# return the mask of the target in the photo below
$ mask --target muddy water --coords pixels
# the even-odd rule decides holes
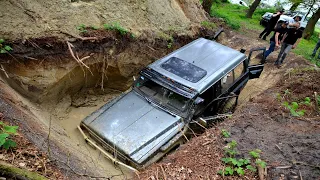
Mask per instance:
[[[81,148],[85,148],[89,153],[91,157],[90,157],[94,163],[98,166],[102,167],[105,171],[106,175],[110,175],[121,174],[121,171],[112,164],[112,162],[107,159],[103,157],[100,151],[94,149],[86,143],[85,142],[83,137],[77,128],[81,121],[82,120],[90,114],[98,109],[106,103],[104,102],[100,102],[97,106],[91,107],[78,107],[80,108],[71,107],[68,115],[65,119],[61,120],[59,120],[59,124],[63,127],[70,138]],[[123,172],[126,177],[131,176],[130,175],[131,172],[123,168]],[[119,179],[124,179],[125,177],[119,177]]]
[[[77,127],[83,119],[89,115],[93,112],[97,110],[114,97],[118,96],[120,93],[115,93],[113,94],[107,94],[103,96],[98,96],[95,101],[93,105],[82,107],[78,107],[70,106],[67,112],[63,118],[58,118],[58,122],[60,126],[64,129],[68,136],[78,147],[87,151],[90,156],[90,158],[94,163],[95,165],[100,167],[104,171],[106,176],[121,174],[123,173],[123,176],[115,177],[115,179],[124,179],[129,178],[132,172],[124,168],[120,169],[114,166],[112,162],[103,156],[101,152],[95,149],[89,145],[85,142],[83,137]]]
[[[57,124],[59,129],[63,128],[63,131],[54,129],[53,127],[52,134],[58,134],[62,135],[66,138],[72,143],[68,144],[71,148],[73,153],[80,155],[80,157],[87,156],[87,160],[81,159],[86,164],[91,164],[91,167],[88,166],[88,171],[93,165],[94,171],[100,172],[103,176],[108,177],[115,175],[118,175],[111,179],[126,179],[131,177],[132,172],[124,168],[120,169],[114,166],[113,163],[103,156],[101,152],[95,149],[86,143],[83,137],[77,128],[82,120],[93,112],[97,110],[114,97],[118,96],[120,94],[119,92],[113,93],[102,95],[90,95],[90,100],[83,104],[84,107],[75,107],[70,104],[70,102],[66,101],[59,102],[58,104],[48,103],[42,104],[40,105],[32,103],[25,98],[24,104],[27,104],[31,112],[35,115],[36,119],[40,120],[49,126],[49,119],[51,118],[53,124]],[[84,99],[82,95],[78,97],[83,99],[79,101],[82,101],[88,99],[87,97]],[[61,142],[63,147],[65,142]]]

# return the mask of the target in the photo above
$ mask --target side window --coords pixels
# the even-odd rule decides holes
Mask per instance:
[[[226,91],[233,83],[233,71],[231,71],[225,75],[221,80],[222,92]]]
[[[234,71],[234,80],[237,80],[244,72],[244,62],[243,62],[237,66],[233,71]]]
[[[221,79],[222,92],[226,91],[244,72],[244,62],[243,62],[239,64],[236,68],[231,71]]]

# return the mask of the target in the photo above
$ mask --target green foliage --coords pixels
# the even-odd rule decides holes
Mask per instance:
[[[318,57],[318,53],[315,57],[311,57],[312,51],[314,48],[318,40],[318,34],[320,33],[320,29],[318,28],[316,28],[314,33],[309,40],[303,39],[302,38],[299,44],[293,51],[295,54],[303,56],[306,59],[315,64],[319,67],[320,67],[320,60],[316,57]]]
[[[207,21],[202,21],[201,24],[201,26],[206,28],[209,29],[215,29],[217,27],[215,23]]]
[[[290,111],[291,115],[296,117],[303,116],[305,114],[305,110],[300,110],[298,111],[299,106],[297,102],[292,102],[291,105],[286,101],[283,103],[283,107],[284,106]]]
[[[241,167],[237,167],[239,168],[235,168],[235,169],[238,175],[239,174],[241,176],[245,174],[244,169]]]
[[[98,30],[100,28],[96,26],[91,26],[91,29],[96,30]]]
[[[7,52],[14,50],[10,47],[12,46],[6,45],[4,45],[5,41],[4,39],[0,39],[0,54],[9,53]]]
[[[87,29],[86,25],[82,24],[81,24],[75,28],[80,31],[82,33],[86,33],[87,31],[86,27]]]
[[[310,97],[307,97],[303,100],[305,101],[301,103],[304,104],[308,106],[312,105],[311,104],[311,100]]]
[[[228,138],[231,137],[230,131],[229,133],[227,130],[223,129],[222,128],[221,133],[224,138]]]
[[[260,151],[260,149],[256,149],[254,150],[249,152],[249,155],[255,159],[260,158],[261,149]]]
[[[169,35],[163,32],[159,32],[158,35],[160,38],[166,40],[168,44],[167,43],[167,48],[169,48],[169,50],[172,46],[174,42],[174,39],[172,35]]]
[[[250,159],[238,158],[233,157],[237,154],[237,151],[236,150],[237,142],[233,140],[229,143],[228,143],[226,148],[224,149],[227,156],[227,157],[222,158],[221,160],[226,166],[223,170],[219,170],[218,173],[219,174],[224,176],[227,175],[235,175],[243,176],[245,173],[245,169],[255,172],[257,171],[251,164],[251,163]],[[250,151],[250,155],[254,157],[254,159],[255,159],[261,156],[258,154],[261,153],[261,150],[257,149],[256,150]],[[257,166],[258,164],[262,166],[265,165],[265,162],[261,161],[256,161]]]
[[[210,15],[215,17],[224,19],[225,22],[232,28],[236,30],[240,30],[240,32],[242,28],[261,31],[263,30],[263,28],[259,23],[261,17],[264,13],[264,11],[259,9],[260,10],[257,9],[254,14],[252,19],[249,19],[245,17],[246,12],[248,8],[243,6],[232,4],[222,3],[224,4],[215,4],[212,6]],[[269,10],[264,10],[267,11]],[[270,11],[273,12],[275,11]]]
[[[247,165],[246,168],[247,169],[251,171],[256,172],[258,170],[251,165]]]
[[[2,147],[8,150],[8,149],[12,147],[16,147],[16,142],[11,139],[12,136],[15,135],[18,128],[18,126],[10,126],[6,125],[2,122],[0,120],[0,147]]]
[[[106,30],[114,30],[118,32],[122,35],[127,35],[125,34],[129,33],[129,31],[123,27],[121,26],[119,22],[112,22],[114,23],[106,24],[103,25]]]
[[[244,29],[262,31],[263,27],[259,23],[263,14],[267,12],[276,12],[276,8],[266,9],[262,9],[260,8],[256,9],[251,19],[245,18],[246,11],[248,8],[243,6],[232,4],[222,3],[215,3],[211,9],[210,15],[218,18],[222,18],[230,27],[236,30],[240,30],[240,33]],[[320,67],[320,60],[318,60],[317,56],[311,57],[312,50],[313,50],[318,40],[318,36],[320,29],[316,27],[315,29],[315,33],[311,36],[310,40],[302,39],[298,46],[292,51],[297,55],[301,55],[306,59]],[[261,32],[256,32],[259,33]]]
[[[288,89],[286,89],[284,93],[284,95],[289,95],[290,94],[290,90]]]
[[[263,168],[267,167],[266,166],[266,162],[263,161],[259,159],[257,159],[256,162],[257,165]]]
[[[318,106],[320,106],[320,95],[316,95],[318,96],[316,97],[318,102]]]

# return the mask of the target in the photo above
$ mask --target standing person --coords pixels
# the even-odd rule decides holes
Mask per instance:
[[[302,18],[301,16],[295,16],[294,18],[289,20],[289,23],[288,28],[292,28],[297,27],[299,28],[300,26],[300,22]]]
[[[276,49],[274,48],[279,48],[280,46],[280,41],[282,40],[283,36],[287,31],[287,25],[290,23],[287,21],[283,21],[285,22],[282,22],[280,26],[277,26],[273,35],[270,39],[270,46],[267,51],[265,51],[264,57],[266,58]]]
[[[319,39],[315,47],[311,56],[313,57],[317,54],[316,53],[318,50],[320,46],[320,32],[318,37]],[[320,59],[320,53],[318,53],[318,59]]]
[[[286,34],[284,36],[282,41],[283,41],[280,52],[276,61],[275,62],[275,66],[276,64],[279,68],[283,62],[283,61],[291,49],[295,49],[299,43],[301,39],[303,31],[299,28],[300,25],[299,21],[298,23],[297,21],[297,25],[299,25],[299,26],[296,26],[293,28],[288,29]]]
[[[261,39],[266,40],[266,38],[271,32],[272,31],[273,31],[276,24],[280,17],[284,12],[284,10],[282,10],[278,11],[279,12],[273,14],[266,27],[263,32],[259,35],[259,38],[263,38]]]

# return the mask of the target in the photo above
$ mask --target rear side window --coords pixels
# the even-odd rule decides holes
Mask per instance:
[[[171,57],[165,62],[161,65],[162,68],[184,79],[193,83],[195,83],[202,79],[207,73],[207,71],[188,62],[183,60],[176,57]]]
[[[233,70],[234,72],[234,80],[237,80],[244,72],[244,64],[242,63],[240,64]]]
[[[244,71],[244,62],[243,62],[239,64],[236,68],[231,71],[221,79],[222,92],[223,92],[230,88],[229,87],[243,75]]]

